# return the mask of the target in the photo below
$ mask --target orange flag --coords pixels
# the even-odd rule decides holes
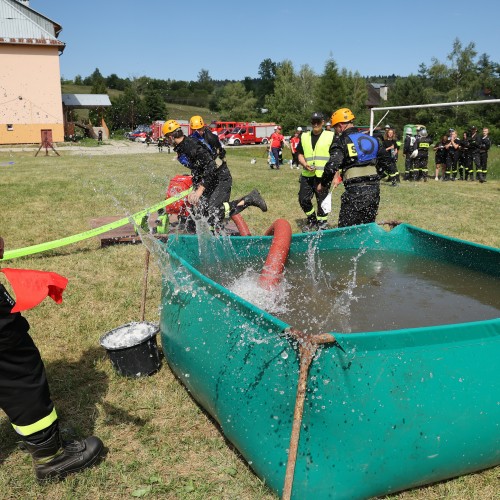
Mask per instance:
[[[62,302],[62,293],[66,287],[68,279],[56,273],[43,271],[19,269],[3,268],[0,272],[3,272],[10,283],[16,296],[16,303],[11,312],[13,313],[31,309],[43,301],[48,295],[58,304]]]

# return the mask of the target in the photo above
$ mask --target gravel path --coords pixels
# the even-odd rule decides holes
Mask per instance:
[[[125,140],[114,140],[112,141],[105,141],[101,146],[86,146],[68,143],[54,145],[54,149],[62,156],[67,154],[74,155],[83,154],[93,156],[119,154],[159,154],[157,145],[153,144],[148,146],[144,143]],[[6,152],[10,153],[19,152],[36,152],[40,146],[27,145],[11,146],[5,146],[0,148],[0,154]],[[45,155],[45,148],[41,148],[39,155]],[[49,155],[56,154],[49,148]],[[164,153],[168,152],[164,147]]]

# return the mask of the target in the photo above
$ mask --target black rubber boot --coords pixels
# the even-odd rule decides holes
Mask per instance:
[[[58,480],[65,477],[69,474],[83,470],[95,464],[99,458],[104,447],[102,442],[99,438],[92,436],[80,441],[63,442],[58,430],[47,440],[39,444],[35,444],[28,441],[23,441],[28,452],[32,455],[36,477],[39,482],[50,480]]]
[[[317,231],[318,229],[318,221],[315,214],[313,216],[309,216],[307,219],[307,223],[302,227],[302,232],[310,232]]]
[[[254,189],[254,190],[243,198],[245,208],[249,206],[259,207],[263,212],[267,212],[267,205],[265,201],[261,195],[258,190]]]

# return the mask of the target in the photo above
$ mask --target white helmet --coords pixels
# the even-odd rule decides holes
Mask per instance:
[[[409,126],[406,130],[406,134],[412,135],[412,128],[410,127]]]
[[[300,127],[297,127],[297,131],[302,132],[303,128],[302,130],[302,127],[298,126]]]

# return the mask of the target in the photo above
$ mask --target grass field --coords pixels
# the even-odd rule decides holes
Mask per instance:
[[[117,499],[138,497],[184,499],[269,499],[274,497],[226,441],[209,417],[198,407],[164,364],[160,372],[149,378],[125,379],[115,374],[98,340],[107,331],[139,318],[142,289],[144,250],[143,245],[117,245],[105,248],[94,238],[42,254],[6,262],[5,266],[58,272],[70,279],[63,303],[58,306],[49,300],[24,314],[31,323],[31,333],[41,351],[46,367],[54,401],[63,426],[81,435],[94,433],[102,438],[109,450],[105,459],[99,466],[69,478],[63,482],[39,486],[32,477],[30,457],[17,448],[16,436],[4,415],[0,414],[0,499]],[[0,207],[2,216],[0,230],[8,250],[53,240],[88,230],[91,219],[111,215],[124,216],[154,204],[163,198],[169,178],[185,171],[169,154],[149,154],[94,156],[81,151],[75,154],[60,147],[61,156],[35,156],[32,151],[14,152],[7,148],[0,149]],[[432,231],[500,248],[500,234],[498,228],[500,177],[500,150],[496,148],[490,153],[490,173],[486,184],[458,182],[403,183],[396,189],[383,184],[378,220],[400,220]],[[285,165],[280,171],[268,169],[263,147],[229,149],[228,160],[233,176],[233,199],[257,186],[269,204],[266,214],[252,208],[244,212],[244,217],[253,234],[261,234],[278,218],[287,218],[297,233],[304,220],[297,199],[299,172]],[[497,468],[430,486],[394,495],[391,499],[498,499],[498,472]],[[151,264],[146,309],[146,320],[155,322],[159,320],[160,270]],[[330,223],[336,225],[342,187],[333,193],[333,208]]]

